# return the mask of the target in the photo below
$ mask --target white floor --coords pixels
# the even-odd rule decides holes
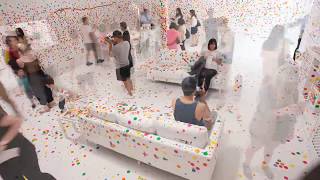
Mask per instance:
[[[247,179],[243,171],[243,165],[246,150],[253,138],[257,139],[262,147],[268,147],[272,144],[278,144],[273,148],[272,159],[269,165],[276,180],[298,179],[316,159],[301,129],[303,122],[307,120],[304,116],[296,116],[297,120],[293,125],[294,129],[288,129],[294,133],[292,137],[282,136],[290,133],[279,131],[276,122],[269,122],[268,127],[261,123],[252,124],[253,119],[257,118],[257,106],[264,106],[265,110],[272,111],[268,107],[272,98],[265,95],[266,87],[261,84],[266,71],[272,74],[271,78],[275,77],[277,69],[273,67],[273,62],[280,60],[277,54],[285,53],[282,44],[267,52],[266,47],[277,43],[279,39],[288,42],[290,52],[294,48],[298,32],[298,28],[287,29],[286,37],[274,37],[263,49],[262,45],[267,37],[254,37],[241,34],[235,34],[235,42],[234,57],[232,67],[232,78],[239,74],[243,76],[243,87],[239,93],[232,93],[233,78],[230,79],[230,87],[220,95],[215,91],[211,91],[208,97],[209,106],[213,109],[217,110],[226,121],[216,168],[211,180],[228,180]],[[94,144],[83,142],[74,143],[64,137],[57,123],[60,113],[56,107],[49,113],[39,115],[31,109],[29,104],[25,97],[14,97],[17,103],[25,113],[26,117],[22,130],[25,136],[36,145],[42,171],[50,173],[60,180],[76,179],[125,180],[180,180],[181,178],[144,164],[138,165],[136,161]],[[90,67],[80,65],[71,72],[67,72],[55,80],[59,85],[81,94],[83,98],[79,105],[101,97],[128,98],[119,82],[116,81],[114,67],[112,62],[106,62],[101,65],[94,65]],[[140,102],[166,105],[170,105],[170,100],[182,94],[178,85],[153,82],[146,80],[144,67],[138,67],[133,75],[136,88],[135,100]],[[260,149],[255,155],[251,164],[254,179],[259,180],[268,179],[262,168],[263,160],[263,149]],[[282,144],[265,140],[249,133],[249,128],[253,126],[256,131],[268,131],[265,138],[270,140],[274,134],[281,136]],[[16,86],[9,80],[3,71],[0,79],[8,86]],[[283,168],[274,166],[278,162]],[[144,60],[138,59],[138,65]],[[280,89],[276,87],[270,91]]]

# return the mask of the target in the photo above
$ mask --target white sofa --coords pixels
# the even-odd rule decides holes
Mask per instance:
[[[191,76],[187,73],[191,71],[191,66],[200,58],[200,54],[198,52],[178,51],[166,49],[161,49],[158,55],[156,55],[156,58],[146,62],[149,68],[147,71],[147,79],[154,81],[158,81],[176,83],[180,84],[184,78],[189,76]],[[210,88],[219,89],[225,89],[229,75],[230,64],[223,63],[217,68],[218,74],[212,79],[211,83]]]
[[[70,116],[70,111],[74,119],[78,119],[81,134],[88,140],[144,163],[185,178],[197,180],[210,180],[216,164],[219,141],[223,128],[223,121],[218,117],[210,133],[203,127],[193,125],[174,121],[171,112],[159,112],[159,109],[152,107],[140,107],[134,104],[130,104],[118,103],[114,105],[106,105],[94,103],[80,111],[78,110],[71,110],[64,116]]]

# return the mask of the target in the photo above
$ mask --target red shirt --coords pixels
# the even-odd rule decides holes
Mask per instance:
[[[17,50],[10,48],[9,49],[9,60],[8,64],[9,64],[15,73],[20,69],[21,69],[17,63],[17,61],[16,63],[17,59],[21,58],[20,57],[18,50]]]

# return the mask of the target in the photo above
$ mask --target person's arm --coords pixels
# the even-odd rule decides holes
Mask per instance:
[[[181,41],[182,43],[181,38],[181,34],[178,30],[177,33],[177,37],[176,42],[178,45]]]
[[[2,83],[0,81],[0,97],[5,101],[10,104],[10,105],[17,115],[20,116],[20,113],[16,107],[15,103],[10,99]]]
[[[19,59],[16,60],[18,61],[16,61],[20,68],[24,68],[24,63],[20,57]]]
[[[176,99],[173,99],[171,105],[172,109],[175,110],[176,103]]]
[[[108,44],[109,56],[112,57],[113,57],[113,52],[112,54],[113,47],[113,43],[111,39],[107,37],[105,39],[106,44]]]
[[[205,122],[205,126],[209,129],[211,129],[214,122],[213,121],[213,116],[212,118],[210,110],[206,101],[202,101],[199,105],[200,113],[202,118],[200,119],[203,119]]]
[[[8,130],[0,140],[0,152],[6,149],[7,145],[8,144],[12,141],[19,132],[20,127],[22,123],[22,119],[16,116],[4,116],[0,121],[0,127],[9,127],[9,129]]]
[[[4,116],[0,121],[0,127],[9,127],[9,128],[5,135],[0,140],[0,151],[4,150],[9,142],[16,136],[19,131],[19,129],[21,125],[22,120],[19,117],[15,116]],[[10,104],[15,112],[19,115],[19,113],[15,105],[8,96],[4,87],[2,83],[0,81],[0,98],[1,96],[3,100]]]
[[[205,127],[206,125],[207,129],[211,129],[212,125],[213,125],[213,121],[210,115],[210,113],[209,109],[205,103],[200,102],[200,104],[199,102],[196,109],[196,113],[195,115],[197,120],[203,120],[205,123]]]

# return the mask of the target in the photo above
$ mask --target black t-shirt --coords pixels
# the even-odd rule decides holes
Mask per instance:
[[[127,30],[123,32],[123,39],[124,41],[128,41],[130,43],[131,38],[130,40],[130,34],[128,30]]]
[[[133,67],[133,60],[131,52],[131,45],[130,38],[130,34],[128,30],[127,30],[123,32],[123,39],[124,41],[128,41],[130,45],[129,55],[128,59],[129,58],[130,67]]]

